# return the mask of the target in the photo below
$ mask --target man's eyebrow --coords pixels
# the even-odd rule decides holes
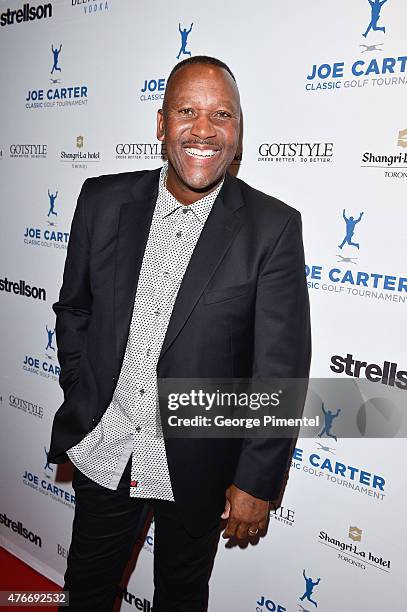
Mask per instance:
[[[213,104],[210,105],[217,108],[227,108],[231,109],[232,108],[238,110],[240,106],[236,104],[231,100],[220,100]],[[181,107],[179,106],[191,107],[198,106],[192,100],[188,98],[182,99],[182,98],[174,102],[170,102],[169,105],[171,107]]]

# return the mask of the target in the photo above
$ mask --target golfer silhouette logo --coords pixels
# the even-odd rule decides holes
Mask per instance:
[[[324,408],[324,404],[322,404],[322,411],[324,415],[325,421],[322,431],[318,434],[318,438],[324,436],[332,438],[337,442],[337,437],[333,434],[331,432],[332,425],[335,418],[337,418],[341,411],[339,408],[334,414],[331,410],[327,410]]]
[[[181,28],[181,24],[179,22],[179,31],[181,38],[181,47],[177,56],[177,59],[179,59],[181,55],[185,55],[192,56],[191,52],[186,50],[186,48],[188,37],[192,30],[193,24],[192,22],[188,31],[185,27],[184,29]]]
[[[55,70],[61,72],[61,68],[58,66],[59,56],[60,53],[62,48],[62,43],[59,48],[60,49],[54,48],[53,44],[52,44],[53,64],[51,72],[51,74],[53,74]]]
[[[46,462],[44,468],[43,468],[46,473],[46,470],[48,470],[51,472],[53,472],[53,468],[52,465],[49,464],[48,459],[48,452],[45,446],[44,445],[44,450],[46,458]]]
[[[47,338],[47,345],[45,348],[46,352],[47,350],[51,350],[55,352],[55,347],[51,344],[53,343],[53,339],[55,332],[55,328],[54,330],[50,329],[46,326]]]
[[[314,588],[318,585],[321,579],[319,577],[318,580],[314,582],[311,578],[307,577],[305,573],[305,569],[303,570],[303,574],[305,581],[305,591],[303,595],[299,598],[302,602],[305,598],[306,599],[317,607],[317,602],[310,598],[313,593]]]
[[[50,191],[48,188],[49,206],[48,217],[51,215],[55,215],[56,217],[58,213],[56,212],[55,211],[55,202],[57,198],[58,194],[58,192],[57,190],[55,194],[50,193]]]
[[[382,31],[384,34],[386,30],[384,26],[377,26],[381,13],[382,7],[388,0],[368,0],[371,8],[371,20],[363,36],[366,38],[368,34],[371,30],[376,31]]]
[[[355,230],[355,226],[361,221],[364,212],[361,212],[358,218],[355,220],[353,216],[347,217],[345,209],[343,209],[343,217],[346,224],[346,234],[342,242],[338,247],[342,249],[345,244],[347,244],[350,246],[354,246],[358,249],[360,248],[358,243],[352,241],[353,235]]]

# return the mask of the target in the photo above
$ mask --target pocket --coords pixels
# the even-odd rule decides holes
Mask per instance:
[[[212,290],[204,292],[204,302],[207,304],[211,304],[241,297],[249,293],[252,283],[248,282],[237,285]]]

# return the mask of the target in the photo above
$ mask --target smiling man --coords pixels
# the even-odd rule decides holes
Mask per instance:
[[[56,462],[73,461],[76,507],[65,582],[73,609],[112,611],[116,590],[133,545],[143,526],[146,508],[152,508],[155,518],[154,572],[154,612],[201,612],[207,609],[209,577],[218,542],[221,517],[227,521],[224,537],[251,538],[266,528],[270,501],[280,496],[293,450],[290,439],[164,439],[155,434],[158,410],[157,378],[308,377],[310,353],[310,334],[300,215],[296,210],[226,174],[239,143],[241,116],[239,94],[233,73],[221,60],[198,55],[177,64],[168,78],[163,108],[157,115],[157,137],[166,144],[168,162],[161,169],[98,177],[85,180],[74,216],[59,301],[54,305],[62,387],[65,399],[54,419],[49,461]]]

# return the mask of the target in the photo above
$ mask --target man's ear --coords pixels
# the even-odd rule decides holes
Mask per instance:
[[[165,137],[164,118],[164,113],[162,109],[159,109],[157,113],[157,138],[159,141],[163,141]]]

